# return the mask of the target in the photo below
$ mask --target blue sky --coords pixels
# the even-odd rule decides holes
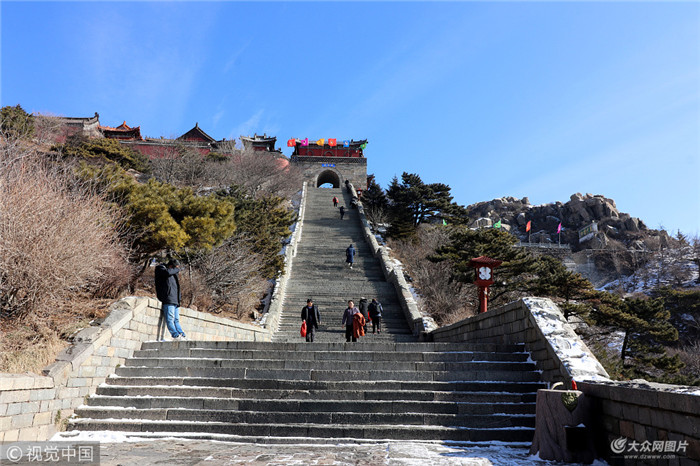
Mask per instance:
[[[1,2],[1,105],[21,105],[27,110],[70,116],[89,116],[99,111],[102,124],[115,126],[125,120],[148,136],[176,136],[190,129],[196,122],[213,137],[230,139],[257,132],[277,135],[280,147],[291,137],[368,139],[368,169],[384,187],[404,171],[420,174],[424,181],[450,184],[455,201],[465,205],[502,196],[529,197],[533,204],[567,200],[574,192],[602,194],[615,200],[619,209],[641,219],[650,227],[696,234],[700,233],[700,2],[192,2]]]

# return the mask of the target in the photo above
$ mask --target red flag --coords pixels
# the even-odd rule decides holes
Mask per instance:
[[[337,139],[335,138],[329,138],[328,141],[328,145],[332,147],[337,146]]]
[[[296,144],[296,139],[294,138],[292,138],[287,141],[287,146],[290,147],[294,147]]]
[[[557,231],[558,235],[561,232],[562,228],[562,224],[560,223],[559,223]]]
[[[526,227],[526,232],[529,232],[531,228],[531,221],[528,221]]]

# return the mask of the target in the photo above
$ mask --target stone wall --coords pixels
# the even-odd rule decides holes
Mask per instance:
[[[74,343],[60,354],[54,363],[44,368],[43,375],[27,374],[0,374],[0,441],[42,441],[48,439],[65,425],[66,419],[72,415],[75,408],[83,404],[88,396],[95,393],[97,387],[141,347],[142,342],[162,338],[168,332],[160,315],[160,302],[154,299],[130,297],[122,299],[113,305],[110,313],[100,326],[87,328],[79,332],[74,339]],[[270,341],[270,331],[259,327],[245,324],[188,309],[180,308],[180,322],[190,340],[227,340]]]
[[[592,353],[567,322],[559,309],[549,298],[524,298],[509,304],[432,331],[429,335],[433,341],[494,343],[511,344],[525,344],[526,349],[542,374],[542,379],[550,383],[564,382],[567,388],[572,380],[609,380],[608,374]]]
[[[624,464],[649,464],[653,465],[676,464],[700,464],[700,388],[647,383],[643,381],[630,382],[579,382],[578,387],[591,402],[593,426],[589,426],[595,436],[596,446],[599,456],[604,457],[611,465]],[[610,447],[613,440],[617,440],[620,453],[615,453]],[[654,451],[654,442],[668,452]],[[632,456],[645,454],[653,456],[643,460]],[[638,451],[645,445],[650,451]],[[669,459],[654,456],[670,455]],[[632,446],[632,442],[637,442],[637,447]]]
[[[286,246],[284,252],[284,260],[285,268],[284,272],[278,276],[272,295],[269,307],[264,319],[264,325],[272,334],[278,330],[284,303],[284,298],[288,281],[292,270],[294,257],[296,257],[298,245],[302,235],[307,194],[307,188],[308,184],[305,180],[302,187],[302,195],[296,223],[289,242]]]
[[[359,210],[359,216],[363,226],[363,234],[371,249],[374,256],[379,259],[386,280],[394,285],[400,303],[406,317],[408,323],[414,334],[418,335],[426,330],[423,318],[417,303],[412,294],[409,286],[405,279],[400,261],[390,258],[389,252],[386,247],[380,245],[372,232],[366,217],[361,201],[358,206]],[[357,197],[357,193],[352,182],[349,187],[353,197]]]

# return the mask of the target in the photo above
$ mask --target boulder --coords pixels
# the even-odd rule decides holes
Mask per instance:
[[[526,214],[523,212],[519,213],[516,218],[517,223],[519,226],[523,226],[526,225],[527,221],[526,218]]]
[[[472,223],[471,227],[474,228],[484,228],[491,227],[493,223],[491,219],[486,217],[481,217]]]
[[[631,232],[638,232],[639,228],[638,219],[633,217],[629,217],[624,223],[626,230],[630,231]]]

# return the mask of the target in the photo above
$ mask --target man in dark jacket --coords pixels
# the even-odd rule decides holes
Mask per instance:
[[[381,328],[382,310],[383,312],[382,305],[374,297],[368,307],[369,314],[372,321],[373,331],[372,333],[381,333]]]
[[[157,297],[162,303],[162,312],[166,321],[167,328],[173,339],[185,339],[186,336],[179,323],[179,309],[181,298],[181,294],[178,276],[180,263],[176,260],[170,260],[167,265],[159,264],[155,270],[155,284]]]
[[[316,305],[314,305],[312,300],[310,297],[307,301],[307,305],[302,308],[301,317],[302,321],[306,321],[307,328],[306,339],[307,342],[313,342],[314,340],[315,332],[319,325],[321,320],[319,312]]]
[[[350,244],[350,245],[346,250],[346,262],[351,269],[352,269],[354,261],[355,250],[352,244]]]
[[[361,315],[359,310],[354,306],[354,301],[348,301],[348,306],[344,312],[342,320],[341,325],[345,326],[346,332],[346,342],[357,342],[357,337],[353,331],[353,327],[354,317],[356,313]]]

